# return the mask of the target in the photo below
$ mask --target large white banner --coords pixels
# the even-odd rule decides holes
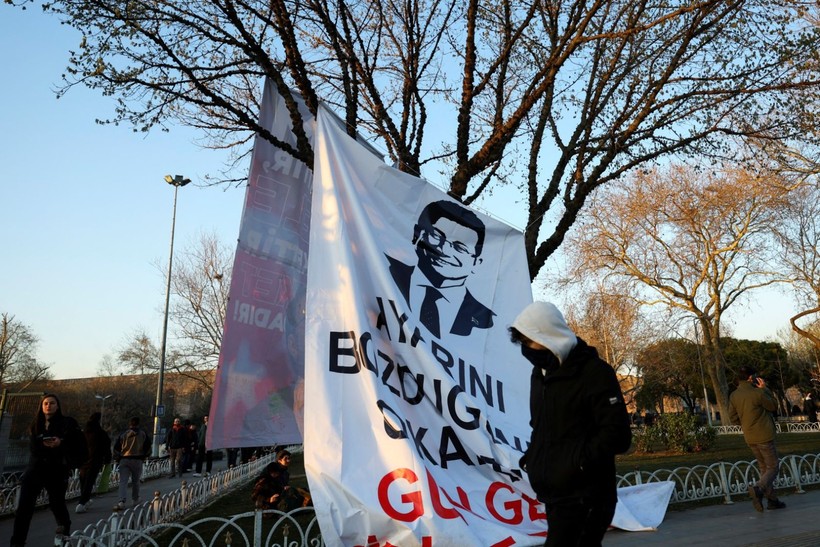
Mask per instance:
[[[278,444],[302,442],[304,374],[304,307],[310,219],[310,199],[312,171],[305,165],[258,135],[255,140],[229,295],[229,301],[211,407],[206,443],[209,448],[266,446]],[[281,97],[270,82],[266,80],[259,123],[274,136],[295,146],[290,115]],[[315,120],[295,95],[300,106],[308,135],[312,137]]]
[[[362,546],[507,546],[542,544],[546,518],[518,464],[529,437],[529,364],[509,340],[507,326],[532,298],[521,233],[484,215],[468,209],[428,183],[387,166],[346,135],[335,120],[322,110],[318,120],[308,276],[306,331],[305,465],[324,540],[329,545]]]

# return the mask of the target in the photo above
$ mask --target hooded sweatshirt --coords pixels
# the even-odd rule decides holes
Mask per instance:
[[[512,324],[521,334],[545,347],[557,358],[557,362],[543,364],[530,350],[532,365],[530,403],[532,433],[529,446],[522,460],[532,486],[541,501],[552,503],[575,503],[584,499],[600,500],[613,506],[617,500],[616,485],[615,454],[627,451],[631,442],[631,428],[619,382],[612,367],[599,357],[596,350],[574,335],[555,306],[545,302],[535,302],[524,309]]]

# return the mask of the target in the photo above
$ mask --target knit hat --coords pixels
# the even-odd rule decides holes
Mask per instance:
[[[513,322],[511,326],[528,338],[548,348],[558,359],[562,364],[577,343],[577,338],[567,325],[562,314],[553,304],[546,302],[533,302],[524,309]]]

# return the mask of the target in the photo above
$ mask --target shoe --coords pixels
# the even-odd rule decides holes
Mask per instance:
[[[94,499],[92,498],[88,500],[85,505],[88,509],[89,508],[93,505],[94,501]]]
[[[762,504],[763,494],[759,487],[755,486],[750,486],[748,489],[748,493],[752,500],[752,503],[756,511],[763,512],[763,506]]]
[[[87,506],[86,504],[78,503],[75,509],[75,512],[79,514],[87,512]]]
[[[193,476],[196,477],[200,477],[203,475],[200,473],[193,473]]]
[[[779,500],[775,500],[769,499],[767,503],[767,507],[769,510],[773,510],[782,509],[786,507],[785,503]]]
[[[175,478],[175,474],[171,473],[173,474],[168,475],[168,478]]]
[[[125,507],[125,503],[124,501],[120,501],[115,505],[115,509],[119,510],[123,510]]]

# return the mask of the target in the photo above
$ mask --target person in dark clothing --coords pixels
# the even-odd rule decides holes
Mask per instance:
[[[257,478],[253,486],[251,497],[254,502],[257,509],[276,509],[284,492],[284,488],[282,482],[281,475],[285,469],[277,462],[272,462],[266,466],[265,470]]]
[[[534,302],[522,311],[509,328],[512,342],[520,345],[522,354],[532,365],[530,404],[532,433],[529,447],[520,461],[539,500],[545,504],[548,524],[547,546],[586,546],[601,545],[602,539],[611,522],[617,501],[615,455],[627,451],[632,443],[629,417],[617,377],[611,366],[599,357],[596,350],[574,334],[569,328],[559,310],[548,302]]]
[[[179,418],[175,418],[172,427],[167,431],[165,442],[169,454],[170,466],[170,473],[169,477],[174,477],[177,472],[182,478],[184,469],[184,453],[190,444],[188,429],[184,426]]]
[[[85,513],[91,499],[92,491],[98,475],[104,466],[111,462],[111,439],[101,426],[101,412],[94,412],[89,418],[84,431],[89,454],[87,461],[80,467],[79,472],[81,491],[79,502],[75,509],[76,513]]]
[[[737,376],[738,388],[731,393],[729,406],[731,423],[740,425],[746,442],[756,459],[759,467],[760,477],[758,482],[748,487],[748,492],[755,510],[763,512],[762,499],[766,497],[768,509],[774,510],[786,508],[785,503],[779,500],[774,490],[773,485],[777,475],[779,464],[775,440],[776,429],[773,412],[777,411],[777,404],[774,395],[766,386],[765,380],[759,377],[752,367],[743,365],[739,368]]]
[[[21,479],[21,488],[10,543],[11,547],[22,547],[26,542],[37,498],[44,487],[47,491],[50,509],[54,515],[57,525],[56,536],[69,536],[71,523],[69,511],[66,506],[65,496],[71,469],[79,465],[89,457],[85,437],[76,420],[62,414],[59,400],[56,395],[48,393],[43,396],[36,416],[30,427],[30,461]]]
[[[205,463],[205,474],[207,477],[211,473],[213,462],[213,451],[209,450],[206,450],[206,443],[205,443],[208,425],[208,415],[203,416],[203,423],[198,432],[197,442],[196,465],[196,471],[194,474],[195,478],[201,476],[202,472],[203,462]]]

